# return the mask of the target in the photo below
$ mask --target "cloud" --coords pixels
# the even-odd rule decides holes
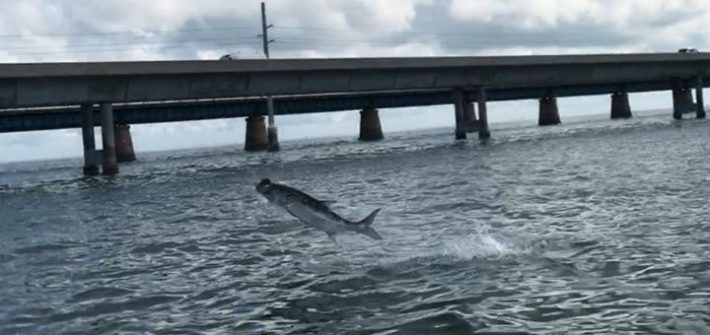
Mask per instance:
[[[704,33],[710,18],[710,2],[703,0],[670,1],[664,0],[301,0],[267,0],[268,18],[275,27],[270,30],[272,58],[474,55],[511,55],[670,51],[683,47],[710,49],[710,35]],[[215,59],[226,53],[238,54],[239,58],[262,58],[260,4],[260,0],[70,0],[4,1],[0,17],[0,62],[93,61],[128,60]],[[238,142],[243,140],[243,120],[213,120],[197,122],[134,126],[134,140],[140,148],[157,149],[178,146]],[[0,145],[12,154],[1,159],[17,160],[28,155],[81,155],[77,130],[0,135]],[[281,138],[343,134],[351,134],[357,130],[357,112],[278,117]],[[384,131],[414,129],[422,124],[442,126],[453,123],[448,106],[417,109],[417,117],[412,117],[412,111],[383,111],[381,115]],[[491,121],[536,117],[535,102],[496,103],[491,105]],[[570,104],[573,113],[603,112],[607,107],[597,105],[602,99],[580,99],[581,104]],[[644,106],[652,106],[658,101],[670,105],[666,94],[664,99],[634,99]]]
[[[269,33],[276,42],[271,46],[273,57],[346,57],[407,56],[453,54],[491,54],[493,50],[501,52],[534,53],[552,48],[567,53],[578,50],[603,52],[672,50],[687,46],[702,48],[710,44],[709,37],[703,33],[705,24],[710,20],[710,3],[700,0],[679,1],[649,0],[612,1],[608,0],[453,0],[445,1],[423,0],[268,0],[267,5],[269,21],[276,26]],[[260,25],[260,0],[154,0],[112,0],[102,1],[78,0],[59,2],[51,0],[27,0],[6,3],[0,16],[0,31],[5,46],[0,52],[0,61],[191,59],[213,59],[230,52],[242,58],[261,58]]]
[[[512,0],[452,0],[449,12],[454,19],[461,20],[471,20],[481,22],[505,22],[510,25],[531,29],[564,26],[571,24],[603,26],[611,25],[617,28],[664,26],[694,18],[708,11],[710,4],[704,1],[628,0],[623,1],[601,0],[530,0],[526,1]]]
[[[671,51],[680,46],[690,45],[704,47],[708,45],[708,38],[695,33],[701,31],[710,16],[710,3],[701,0],[679,1],[651,0],[629,0],[623,1],[601,0],[532,0],[528,1],[508,0],[480,0],[474,1],[452,0],[449,13],[456,22],[467,23],[473,27],[498,26],[508,33],[516,32],[522,42],[527,37],[538,38],[546,36],[550,42],[563,41],[563,45],[577,48],[592,45],[605,45],[612,51],[632,45],[636,51]]]

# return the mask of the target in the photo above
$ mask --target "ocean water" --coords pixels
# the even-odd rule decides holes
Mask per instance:
[[[138,154],[140,161],[122,166],[118,177],[81,177],[80,159],[0,165],[0,334],[472,334],[476,333],[555,334],[710,334],[710,121],[690,119],[677,122],[665,113],[612,122],[601,117],[567,122],[559,126],[541,128],[531,124],[507,124],[494,127],[491,141],[454,141],[450,129],[393,134],[377,143],[360,143],[351,138],[284,142],[280,153],[244,153],[239,146],[185,151]],[[337,203],[333,210],[350,219],[360,219],[376,208],[383,208],[373,225],[385,240],[375,241],[359,235],[341,235],[337,244],[269,204],[254,191],[254,184],[265,176]]]

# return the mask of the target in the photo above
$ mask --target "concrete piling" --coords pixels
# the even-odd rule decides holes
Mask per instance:
[[[130,125],[124,124],[117,124],[115,127],[116,158],[118,163],[125,162],[131,162],[136,160],[136,158],[133,146],[130,130]]]
[[[703,83],[703,79],[701,75],[697,78],[696,87],[696,117],[699,119],[703,119],[706,117],[706,113],[704,109]]]
[[[280,146],[278,138],[278,133],[277,128],[275,124],[274,109],[274,104],[272,96],[268,96],[267,99],[268,126],[267,131],[267,139],[268,143],[267,150],[274,152],[280,150]]]
[[[487,114],[487,96],[485,88],[481,86],[478,89],[477,94],[477,98],[479,114],[479,123],[478,121],[479,129],[478,127],[479,135],[479,139],[485,139],[490,138],[491,135],[488,127]]]
[[[463,119],[462,121],[464,125],[464,129],[466,133],[472,133],[477,131],[479,127],[478,121],[476,117],[475,109],[475,105],[469,100],[464,100],[463,109]]]
[[[681,105],[684,100],[685,95],[682,89],[678,88],[672,90],[673,106],[673,118],[677,120],[678,120],[682,119],[683,113],[683,109],[682,111]]]
[[[475,132],[479,130],[479,124],[476,115],[476,109],[474,104],[470,93],[464,93],[463,100],[463,111],[460,122],[465,133],[471,133]]]
[[[111,103],[100,103],[101,119],[102,141],[103,147],[102,151],[103,155],[102,172],[105,175],[114,175],[118,173],[118,168],[116,155],[114,127],[113,114],[113,109]]]
[[[81,107],[82,129],[82,138],[84,153],[84,158],[83,175],[94,176],[99,174],[99,163],[96,156],[94,124],[93,104],[82,104]]]
[[[455,117],[455,139],[458,140],[466,139],[466,130],[464,124],[464,102],[463,93],[459,88],[453,91],[452,97],[454,105]]]
[[[616,92],[611,95],[611,114],[610,118],[612,119],[631,118],[632,116],[628,95],[626,92]]]
[[[548,95],[539,99],[539,120],[538,124],[541,126],[556,125],[561,123],[558,108],[556,96]]]
[[[276,126],[268,126],[267,129],[267,143],[268,141],[267,149],[268,151],[275,152],[280,150],[280,146],[278,138],[278,132]]]
[[[672,90],[673,97],[673,118],[678,120],[682,119],[684,113],[691,112],[695,110],[693,102],[692,95],[691,91],[686,87],[679,87]]]
[[[359,141],[371,141],[380,140],[384,138],[379,117],[378,110],[375,108],[369,107],[364,109],[360,113],[361,116],[360,121],[360,128]]]
[[[475,106],[471,101],[465,101],[463,107],[464,107],[463,112],[463,119],[465,122],[476,123],[477,121]]]
[[[268,139],[267,130],[265,124],[265,118],[262,116],[250,116],[246,118],[246,128],[245,143],[244,150],[249,151],[262,151],[268,149]]]

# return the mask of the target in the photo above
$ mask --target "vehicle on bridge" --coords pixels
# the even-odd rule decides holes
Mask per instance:
[[[239,55],[238,53],[236,54],[226,54],[220,57],[219,60],[235,60],[239,59]]]

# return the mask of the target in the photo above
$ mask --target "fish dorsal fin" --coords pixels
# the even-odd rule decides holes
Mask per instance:
[[[336,201],[330,200],[320,200],[319,202],[323,205],[327,207],[329,207],[334,204],[336,203]]]

